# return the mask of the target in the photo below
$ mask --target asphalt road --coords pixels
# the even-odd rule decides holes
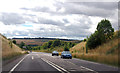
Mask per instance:
[[[118,72],[118,68],[116,67],[106,65],[98,63],[87,61],[79,59],[74,58],[72,59],[61,59],[60,56],[52,56],[51,53],[34,52],[33,52],[32,53],[22,56],[19,58],[18,58],[15,60],[4,66],[3,67],[2,71],[4,72],[2,73],[44,73],[42,72],[46,73],[50,72],[48,73],[79,73],[77,72],[82,73],[118,73],[117,70]]]

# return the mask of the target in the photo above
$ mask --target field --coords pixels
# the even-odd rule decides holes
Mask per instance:
[[[44,43],[49,41],[45,40],[47,41],[43,41],[38,39],[15,39],[18,45],[19,44],[22,42],[23,42],[27,45],[35,45],[36,47],[36,45],[40,46],[44,44]]]
[[[11,40],[16,40],[16,43],[19,44],[22,42],[23,42],[27,45],[40,46],[47,42],[51,40],[55,40],[55,38],[16,38],[18,39],[14,38]],[[66,42],[81,42],[77,40],[72,40],[64,39],[59,39]]]

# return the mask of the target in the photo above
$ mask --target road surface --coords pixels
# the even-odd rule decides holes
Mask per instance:
[[[3,67],[2,71],[4,72],[2,73],[118,73],[117,70],[118,72],[118,68],[116,67],[114,67],[98,63],[87,61],[79,59],[74,58],[72,59],[61,59],[60,56],[52,56],[51,53],[34,52],[33,52],[32,53],[22,56],[19,58],[18,58],[15,60],[4,66]]]

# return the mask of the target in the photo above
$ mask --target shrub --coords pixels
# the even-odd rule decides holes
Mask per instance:
[[[66,46],[64,46],[64,51],[69,51],[69,48]]]
[[[15,44],[16,44],[16,40],[11,41]]]
[[[87,39],[82,40],[85,42],[86,40]]]

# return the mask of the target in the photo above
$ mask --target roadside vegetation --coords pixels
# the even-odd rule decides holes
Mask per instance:
[[[19,56],[25,53],[25,51],[22,51],[20,47],[14,44],[14,42],[12,40],[8,39],[4,36],[0,34],[2,43],[2,60],[5,61],[17,56]]]
[[[98,62],[111,65],[115,66],[119,66],[120,68],[120,65],[118,63],[119,60],[117,59],[119,59],[118,52],[120,52],[120,48],[117,46],[120,46],[120,42],[117,40],[120,40],[120,35],[119,37],[120,31],[120,30],[119,30],[115,32],[114,31],[114,30],[111,25],[110,21],[105,19],[106,20],[101,20],[101,22],[99,22],[95,32],[92,34],[91,35],[91,36],[86,39],[84,39],[84,41],[71,48],[70,50],[73,56],[73,57],[82,59],[92,61]]]

